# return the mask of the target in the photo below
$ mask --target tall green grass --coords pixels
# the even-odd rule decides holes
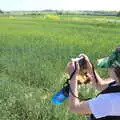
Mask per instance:
[[[109,55],[110,51],[115,47],[120,44],[120,23],[118,22],[96,21],[98,17],[82,16],[61,16],[59,20],[54,19],[49,19],[43,16],[32,17],[18,17],[0,17],[0,120],[62,120],[74,120],[78,119],[81,120],[85,120],[85,116],[77,115],[70,113],[67,108],[67,101],[62,104],[64,105],[57,106],[52,104],[50,100],[52,95],[62,87],[62,85],[65,81],[66,77],[64,73],[65,66],[71,57],[75,57],[81,53],[87,54],[95,65],[97,59]],[[89,86],[83,86],[80,90],[85,97],[91,97],[95,95],[94,89]],[[102,76],[105,76],[106,74],[105,70],[98,70]],[[115,20],[115,17],[111,18],[109,18]]]

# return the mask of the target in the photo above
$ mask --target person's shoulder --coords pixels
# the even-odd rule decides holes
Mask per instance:
[[[108,100],[113,99],[117,98],[115,97],[120,98],[120,92],[116,92],[118,93],[113,93],[101,94],[99,95],[95,98],[93,99],[102,99],[104,100],[107,99],[105,100],[110,99]]]
[[[108,114],[110,114],[111,110],[112,112],[112,107],[110,97],[112,95],[104,94],[100,94],[100,95],[96,97],[89,100],[88,101],[88,102],[90,109],[95,116],[97,118],[102,117]]]
[[[104,102],[108,100],[109,98],[110,100],[111,94],[101,94],[96,97],[89,100],[87,101],[93,102],[91,101],[95,102],[94,101],[96,102],[99,101],[97,102],[102,101],[104,100]]]
[[[107,94],[101,94],[96,97],[89,100],[88,99],[88,104],[93,108],[94,107],[98,108],[96,107],[101,107],[105,108],[107,106],[108,108],[108,105],[110,109],[110,106],[114,104],[115,106],[118,102],[119,104],[120,98],[120,93],[109,93]]]
[[[106,94],[106,97],[108,97],[112,103],[115,102],[119,101],[118,102],[120,101],[120,92],[116,92],[118,93],[112,93]],[[105,95],[104,96],[105,98]]]

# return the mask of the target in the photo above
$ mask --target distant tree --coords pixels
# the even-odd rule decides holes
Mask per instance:
[[[3,14],[4,13],[0,8],[0,14]]]
[[[118,17],[120,17],[120,10],[117,14]]]
[[[56,11],[57,16],[58,15],[62,15],[64,13],[61,11]]]

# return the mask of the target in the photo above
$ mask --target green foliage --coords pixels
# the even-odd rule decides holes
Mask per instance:
[[[96,63],[96,59],[106,56],[110,53],[112,49],[120,43],[120,26],[119,19],[114,17],[105,17],[77,16],[65,16],[61,15],[57,21],[56,16],[52,16],[52,19],[45,18],[45,16],[35,16],[37,17],[29,16],[20,16],[0,17],[0,81],[0,119],[3,120],[67,120],[77,120],[75,119],[85,120],[85,116],[77,115],[69,113],[67,106],[67,101],[64,102],[63,105],[57,106],[52,104],[50,100],[53,94],[60,89],[65,81],[66,77],[64,74],[64,70],[67,63],[71,57],[75,57],[81,53],[86,53],[90,57],[94,64]],[[89,85],[87,86],[81,86],[80,91],[85,98],[92,97],[97,93]],[[101,69],[99,71],[102,76],[106,76],[106,71],[103,72]]]
[[[120,12],[118,12],[117,16],[120,17]]]
[[[0,14],[3,14],[4,13],[0,8]]]

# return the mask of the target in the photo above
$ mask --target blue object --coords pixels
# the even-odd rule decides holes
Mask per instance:
[[[55,104],[62,104],[64,100],[66,100],[69,96],[69,85],[68,85],[64,87],[53,96],[51,101]]]

